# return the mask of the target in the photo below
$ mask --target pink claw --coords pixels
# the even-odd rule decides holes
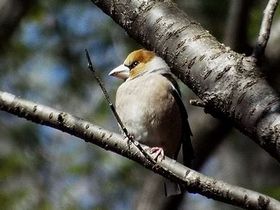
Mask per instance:
[[[157,160],[159,157],[160,162],[163,158],[164,156],[164,150],[160,147],[152,147],[151,150],[152,155],[151,156],[155,159],[153,160]]]

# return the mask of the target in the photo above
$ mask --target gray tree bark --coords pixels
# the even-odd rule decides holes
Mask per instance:
[[[97,145],[107,150],[109,150],[129,158],[139,163],[145,167],[171,180],[180,184],[192,193],[198,193],[207,197],[247,209],[255,209],[280,210],[280,203],[276,200],[266,195],[240,187],[229,184],[201,174],[176,162],[175,160],[165,157],[161,160],[157,159],[155,163],[148,160],[134,144],[129,143],[127,139],[117,134],[108,131],[91,123],[78,118],[68,113],[59,111],[52,108],[19,98],[11,94],[0,91],[0,109],[10,113],[34,122],[52,127],[78,137],[86,141]]]
[[[272,156],[280,162],[280,144],[279,131],[280,127],[279,104],[279,97],[275,90],[267,83],[265,76],[260,71],[253,58],[244,56],[233,51],[229,48],[218,42],[208,31],[202,28],[199,24],[192,20],[171,1],[120,0],[108,1],[92,1],[99,7],[125,29],[130,35],[147,48],[156,51],[171,66],[174,73],[179,78],[194,91],[205,104],[205,111],[210,113],[215,117],[227,119],[237,128],[252,139]]]

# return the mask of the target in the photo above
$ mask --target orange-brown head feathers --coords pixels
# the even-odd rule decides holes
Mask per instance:
[[[109,74],[109,75],[117,77],[124,80],[129,79],[133,79],[139,75],[145,72],[148,72],[154,70],[158,68],[168,67],[164,60],[157,56],[154,52],[143,49],[138,50],[134,51],[128,55],[123,64],[112,70]]]
[[[145,65],[155,57],[155,53],[154,52],[142,49],[134,51],[128,55],[124,62],[124,65],[128,67],[130,70],[129,76],[131,79],[136,77],[137,76],[141,73],[147,71],[147,66]]]

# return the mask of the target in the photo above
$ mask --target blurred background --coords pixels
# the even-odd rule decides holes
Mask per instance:
[[[0,0],[0,89],[24,98],[74,114],[112,131],[120,132],[99,87],[87,67],[84,51],[85,47],[90,51],[94,64],[103,80],[113,100],[117,87],[121,82],[107,76],[110,70],[121,63],[129,52],[142,47],[127,35],[125,31],[88,0],[81,1],[75,0]],[[86,209],[110,210],[149,209],[214,209],[239,209],[195,194],[185,195],[166,199],[163,194],[160,178],[130,160],[99,148],[67,134],[44,126],[37,125],[4,112],[0,112],[0,209],[40,209]],[[249,139],[231,127],[230,123],[217,120],[199,108],[190,106],[188,101],[197,97],[187,87],[181,84],[184,95],[184,102],[188,109],[190,123],[194,136],[193,140],[196,156],[193,167],[205,174],[230,183],[258,191],[280,199],[280,167],[278,163]],[[177,0],[178,5],[191,17],[200,23],[222,42],[241,53],[250,54],[257,35],[266,1],[254,0],[216,0],[212,1],[202,0]],[[279,91],[279,73],[278,68],[280,60],[280,22],[278,9],[276,13],[273,29],[264,61],[263,71],[267,72],[269,82]]]

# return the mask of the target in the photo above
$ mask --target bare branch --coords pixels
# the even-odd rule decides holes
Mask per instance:
[[[232,129],[232,127],[225,122],[215,119],[209,115],[204,115],[203,118],[199,117],[202,113],[196,109],[190,109],[188,113],[190,122],[193,122],[192,127],[192,131],[195,135],[193,137],[192,141],[195,153],[195,158],[192,163],[192,169],[199,171],[201,168],[213,153],[220,143],[222,142]],[[135,197],[140,198],[135,200],[137,210],[155,209],[162,210],[167,210],[171,209],[176,210],[181,208],[182,201],[186,202],[186,196],[181,194],[181,195],[166,197],[161,194],[161,187],[163,180],[163,178],[156,175],[152,176],[149,173],[145,178],[145,182],[137,196]],[[187,198],[187,206],[188,204],[188,196]]]
[[[196,99],[191,99],[189,102],[191,105],[204,108],[206,105],[203,101]]]
[[[270,34],[271,27],[274,14],[277,7],[279,1],[277,0],[269,0],[267,5],[264,11],[264,15],[262,21],[260,30],[256,45],[255,47],[252,56],[257,59],[255,60],[258,61],[264,54],[265,50]]]
[[[129,158],[139,163],[149,169],[163,176],[179,183],[186,187],[189,192],[195,193],[199,193],[210,198],[245,208],[252,209],[262,209],[273,210],[280,209],[280,203],[276,200],[268,196],[236,186],[231,185],[203,175],[195,171],[180,164],[174,160],[166,157],[162,160],[157,160],[157,167],[145,158],[143,154],[135,147],[128,146],[128,142],[119,135],[108,131],[91,123],[78,118],[68,113],[58,111],[52,108],[19,98],[9,93],[0,91],[0,109],[2,110],[34,122],[52,127],[80,138],[86,141],[97,145],[107,150],[109,150]]]
[[[147,154],[147,153],[138,142],[134,140],[133,136],[130,135],[127,129],[124,125],[119,116],[115,108],[115,107],[111,101],[108,93],[103,83],[97,74],[94,68],[89,54],[87,49],[85,49],[85,51],[88,63],[88,69],[92,72],[100,87],[104,95],[106,100],[108,103],[110,108],[113,113],[116,120],[117,120],[118,124],[126,137],[129,141],[129,143],[133,143],[146,158],[150,161],[155,164],[155,162],[153,158]]]
[[[85,49],[85,51],[88,63],[88,69],[93,73],[94,77],[98,83],[102,91],[109,106],[120,127],[127,138],[130,138],[130,136],[126,128],[122,122],[113,104],[110,99],[109,95],[103,83],[97,74],[94,68],[89,54],[87,49]],[[131,138],[130,140],[132,140]]]
[[[154,50],[169,64],[174,74],[193,90],[193,91],[205,104],[206,111],[216,117],[229,120],[235,127],[248,136],[280,162],[280,99],[278,93],[269,85],[251,57],[246,57],[231,50],[220,43],[207,31],[200,25],[192,20],[171,1],[141,0],[106,0],[102,1],[92,1],[99,7],[125,29],[127,33],[148,49]]]

